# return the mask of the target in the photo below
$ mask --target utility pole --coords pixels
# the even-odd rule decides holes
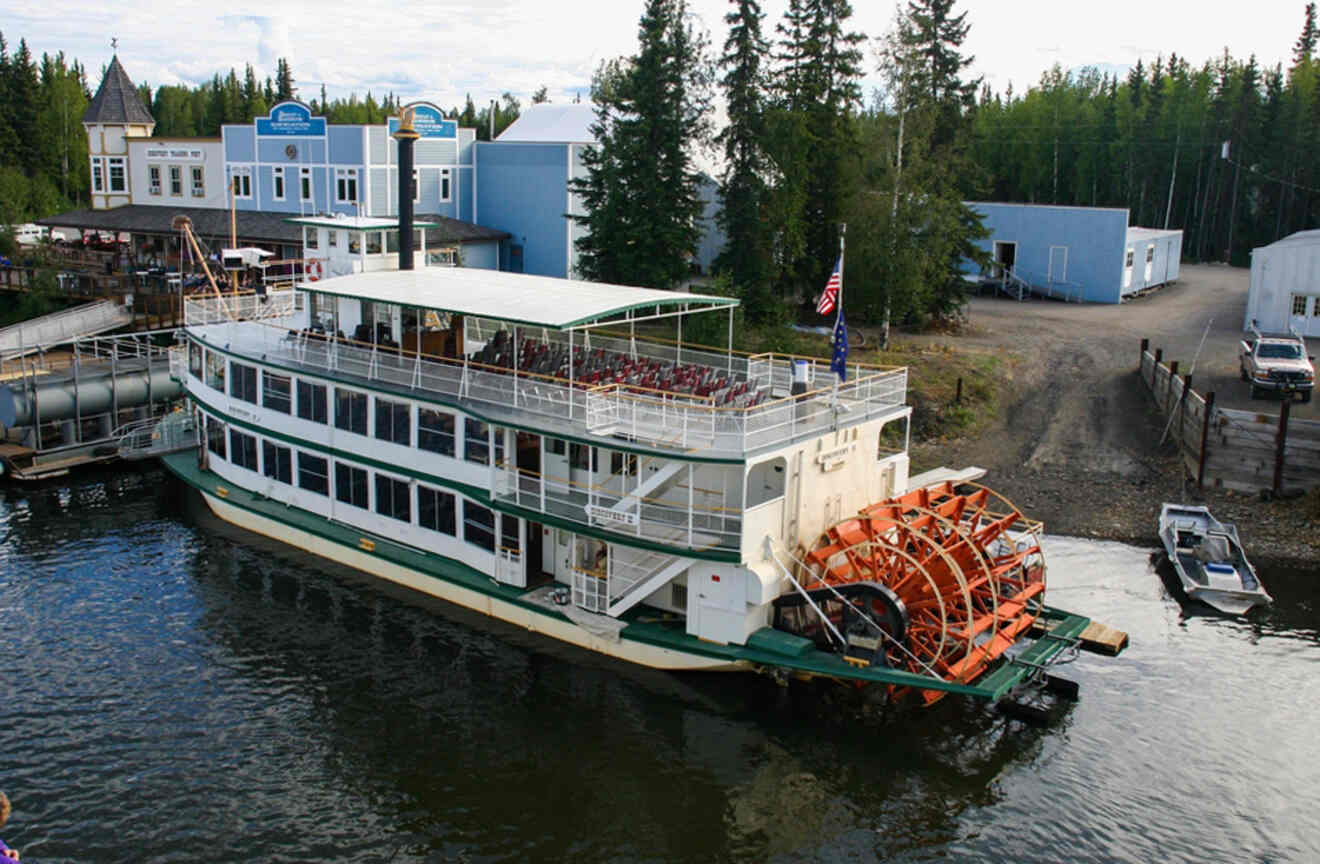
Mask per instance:
[[[1166,214],[1163,227],[1167,230],[1170,222],[1179,152],[1181,139],[1181,133],[1179,127],[1174,153],[1172,170],[1166,210]]]
[[[1235,164],[1235,170],[1228,230],[1228,241],[1225,256],[1225,263],[1231,263],[1231,258],[1234,230],[1236,218],[1236,210],[1241,164],[1239,159]]]

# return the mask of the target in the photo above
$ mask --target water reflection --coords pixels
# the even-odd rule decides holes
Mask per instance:
[[[1148,549],[1050,537],[1050,600],[1130,631],[1133,646],[1117,661],[1084,656],[1062,673],[1081,682],[1082,700],[1048,729],[1027,728],[972,702],[948,698],[929,710],[888,710],[834,687],[797,685],[784,689],[755,676],[671,675],[633,669],[410,594],[400,596],[345,569],[225,526],[158,474],[129,475],[43,488],[0,488],[0,636],[21,698],[0,702],[0,740],[7,744],[5,781],[19,806],[6,838],[36,861],[204,861],[239,836],[244,856],[266,861],[742,861],[959,859],[1049,861],[1059,858],[1149,860],[1192,858],[1312,859],[1320,821],[1304,795],[1320,766],[1309,743],[1309,710],[1320,696],[1307,662],[1315,645],[1314,585],[1300,573],[1261,572],[1277,604],[1238,621],[1186,611],[1162,582]]]

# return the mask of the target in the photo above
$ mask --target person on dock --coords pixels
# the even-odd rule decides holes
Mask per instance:
[[[19,861],[19,851],[6,845],[2,839],[0,839],[0,861]],[[3,792],[0,792],[0,829],[7,823],[11,810],[11,806],[9,801]]]

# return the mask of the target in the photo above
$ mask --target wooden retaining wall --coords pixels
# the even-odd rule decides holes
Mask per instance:
[[[1187,379],[1178,373],[1177,362],[1164,364],[1161,351],[1148,349],[1148,340],[1142,340],[1140,377],[1168,423],[1167,438],[1177,443],[1190,476],[1201,486],[1219,487],[1248,492],[1294,490],[1309,490],[1320,486],[1320,422],[1292,419],[1289,402],[1281,403],[1279,413],[1271,414],[1219,407],[1214,401],[1214,392],[1203,395],[1187,384]]]

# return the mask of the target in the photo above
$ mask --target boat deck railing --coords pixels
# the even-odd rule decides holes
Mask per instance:
[[[252,358],[315,370],[343,380],[359,379],[475,403],[493,421],[550,423],[567,434],[585,432],[678,451],[700,450],[739,456],[903,411],[906,399],[907,367],[880,367],[848,363],[848,380],[839,383],[823,361],[808,360],[815,389],[789,395],[795,367],[805,358],[775,354],[730,357],[701,352],[769,387],[773,398],[752,406],[721,404],[709,396],[652,389],[627,383],[591,384],[562,377],[476,362],[469,357],[454,359],[301,331],[297,292],[273,292],[264,299],[250,295],[190,298],[185,304],[188,325],[213,344]],[[686,347],[657,346],[637,339],[634,350],[680,353],[685,362],[709,359]]]

